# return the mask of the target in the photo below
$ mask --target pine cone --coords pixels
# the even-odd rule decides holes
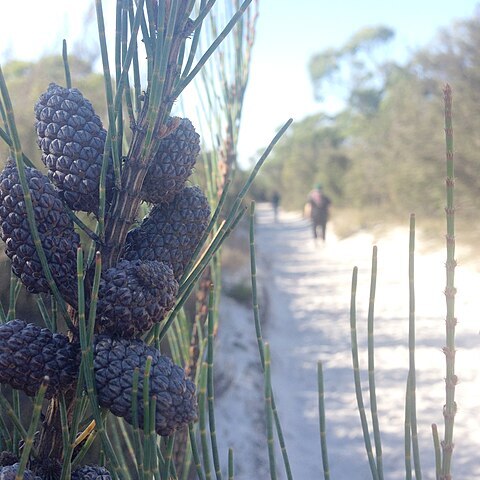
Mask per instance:
[[[151,397],[157,397],[155,423],[156,431],[159,435],[168,436],[175,430],[195,420],[197,415],[196,409],[195,386],[190,380],[186,379],[184,370],[172,362],[170,358],[164,356],[156,349],[139,340],[114,339],[105,335],[101,335],[96,338],[94,349],[94,369],[99,405],[109,409],[115,416],[124,417],[128,423],[132,423],[132,388],[134,368],[139,367],[138,416],[139,427],[143,429],[143,380],[145,365],[148,356],[152,357],[149,392]]]
[[[45,376],[50,378],[45,397],[50,398],[72,385],[77,380],[80,357],[80,350],[77,346],[69,342],[67,337],[59,333],[53,334],[50,330],[16,319],[0,325],[0,383],[7,384],[16,389],[22,390],[29,396],[35,396]]]
[[[129,232],[126,239],[125,258],[129,260],[154,260],[166,263],[171,265],[176,279],[179,280],[190,260],[209,222],[210,208],[206,197],[198,186],[184,188],[180,193],[175,196],[171,203],[155,205],[139,227]]]
[[[96,326],[98,332],[120,337],[137,337],[148,331],[154,323],[160,322],[173,307],[178,289],[178,284],[170,267],[162,263],[154,261],[134,261],[122,260],[115,266],[105,271],[102,275],[99,291]]]
[[[178,127],[169,135],[161,141],[158,152],[148,170],[142,188],[141,194],[143,200],[155,204],[163,202],[170,202],[176,194],[180,192],[184,187],[186,181],[191,174],[200,150],[200,138],[189,119],[170,118],[169,121],[179,121]]]
[[[68,216],[53,186],[41,172],[33,168],[26,167],[25,172],[30,192],[38,231],[52,275],[61,293],[71,302],[76,298],[77,285],[76,274],[76,251],[80,241],[78,234],[74,230],[73,222]],[[12,262],[12,270],[21,280],[31,293],[51,293],[48,283],[43,273],[41,263],[36,251],[34,242],[29,226],[23,192],[16,167],[10,159],[0,175],[0,208],[1,236],[6,245],[6,253]]]
[[[8,451],[3,451],[1,452],[0,453],[0,467],[9,466],[14,464],[18,462],[19,460],[18,456]]]
[[[104,467],[93,465],[85,465],[85,466],[78,468],[72,473],[71,480],[113,480],[108,470]]]
[[[92,104],[85,98],[79,90],[74,88],[68,89],[55,84],[51,82],[46,92],[41,95],[34,108],[36,120],[35,126],[38,138],[37,142],[43,153],[42,160],[49,170],[49,177],[59,190],[62,197],[71,209],[98,214],[99,200],[99,185],[106,135],[106,131],[103,127],[100,118],[95,114]],[[114,179],[111,159],[110,158],[106,184],[107,202],[111,200],[112,187]]]
[[[1,467],[0,470],[0,480],[15,480],[17,472],[19,467],[19,462],[9,466]],[[32,471],[26,469],[24,470],[23,479],[26,480],[42,480],[41,478],[35,475]]]

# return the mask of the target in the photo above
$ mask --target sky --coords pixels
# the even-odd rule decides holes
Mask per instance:
[[[433,42],[439,29],[450,25],[453,21],[471,16],[477,4],[477,0],[457,0],[453,1],[417,0],[388,1],[384,0],[350,0],[327,2],[323,0],[259,0],[259,16],[257,24],[257,35],[253,53],[249,84],[245,99],[243,121],[239,142],[239,160],[241,165],[248,165],[250,159],[258,158],[257,152],[267,145],[279,127],[291,117],[296,121],[323,108],[334,108],[337,103],[332,99],[327,99],[327,105],[321,105],[315,101],[308,73],[308,62],[312,55],[330,47],[340,47],[354,33],[364,26],[384,25],[394,29],[396,35],[387,52],[394,59],[401,62],[408,58],[409,52]],[[10,58],[33,60],[46,53],[61,52],[61,42],[64,37],[70,45],[95,41],[95,29],[86,27],[84,23],[85,12],[94,5],[93,0],[76,1],[72,0],[25,0],[14,2],[0,0],[3,4],[0,20],[0,61]],[[112,1],[104,0],[104,10],[107,18]]]

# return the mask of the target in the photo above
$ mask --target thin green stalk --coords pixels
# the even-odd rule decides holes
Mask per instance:
[[[90,434],[80,450],[73,460],[71,466],[71,470],[73,471],[79,466],[83,459],[90,449],[97,436],[97,432],[93,430],[91,434]]]
[[[7,322],[7,316],[5,313],[5,309],[3,304],[0,300],[0,324],[3,324]]]
[[[154,53],[152,78],[148,85],[149,93],[149,101],[147,115],[147,123],[148,127],[142,149],[141,158],[146,158],[151,150],[152,155],[155,151],[153,138],[155,134],[155,129],[157,121],[161,124],[164,118],[158,118],[163,114],[160,110],[162,99],[162,94],[165,82],[167,62],[161,59],[170,56],[170,43],[166,43],[164,37],[165,11],[165,0],[158,2],[158,32],[156,41],[154,44]],[[169,17],[169,26],[176,20],[171,14]],[[153,14],[148,14],[152,22]],[[173,33],[172,27],[170,27],[171,32]],[[147,11],[149,3],[147,1]],[[178,1],[176,3],[178,8]]]
[[[157,435],[155,430],[156,414],[156,408],[157,398],[156,396],[152,396],[149,402],[149,409],[150,407],[149,418],[150,422],[149,429],[149,436],[151,457],[149,464],[153,476],[158,470],[158,461],[159,457],[157,454]],[[162,466],[159,468],[163,468],[163,464]]]
[[[111,146],[116,145],[117,141],[117,136],[114,109],[114,101],[112,85],[112,81],[109,64],[103,11],[102,0],[95,0],[96,13],[97,17],[97,24],[99,36],[99,42],[101,54],[104,78],[105,90],[107,102],[107,108],[109,123],[108,133],[110,134]],[[120,184],[120,160],[116,148],[108,149],[108,142],[106,141],[104,153],[104,167],[101,172],[106,169],[108,155],[111,151],[113,155],[113,164],[115,176],[115,183],[119,188]],[[100,182],[104,187],[105,183],[102,184],[102,176]]]
[[[99,289],[102,270],[102,263],[101,256],[100,252],[96,252],[95,259],[95,268],[93,281],[92,288],[90,294],[89,316],[88,319],[88,341],[93,342],[95,327],[96,312],[98,301],[98,295]]]
[[[264,388],[265,408],[267,432],[267,440],[269,460],[270,476],[271,480],[276,480],[277,476],[276,474],[275,453],[273,434],[273,419],[271,391],[271,377],[270,368],[271,362],[269,345],[266,341],[264,345],[265,364],[264,375]]]
[[[88,400],[83,396],[84,386],[83,378],[81,376],[77,382],[75,396],[75,403],[70,425],[63,433],[63,438],[64,446],[62,471],[60,480],[67,480],[70,476],[72,470],[71,463],[71,459],[74,449],[74,444],[78,433],[80,421],[87,402]],[[63,404],[66,400],[62,397]],[[65,407],[65,417],[66,415],[66,405]],[[64,424],[62,419],[62,429]]]
[[[117,430],[120,432],[120,439],[125,443],[127,451],[129,455],[129,464],[134,466],[136,478],[139,478],[138,474],[136,454],[135,453],[135,449],[129,432],[126,425],[127,425],[125,421],[119,417],[115,417],[115,422]]]
[[[213,215],[205,231],[200,239],[198,244],[192,256],[192,259],[186,267],[179,283],[182,285],[191,273],[192,267],[197,260],[198,255],[202,249],[208,237],[213,230],[216,225],[226,199],[231,183],[230,179],[226,183],[223,191]]]
[[[369,389],[372,423],[375,446],[377,471],[378,472],[379,480],[383,480],[384,476],[383,471],[383,464],[382,447],[378,415],[375,381],[375,367],[374,344],[374,312],[377,272],[377,247],[374,245],[372,255],[371,279],[369,299],[368,322],[368,367]]]
[[[218,230],[216,231],[208,245],[204,249],[202,255],[196,261],[186,278],[182,278],[177,297],[179,297],[183,294],[198,275],[198,273],[204,269],[221,245],[223,236],[228,232],[231,227],[232,222],[236,221],[234,217],[230,217],[227,220],[222,222]]]
[[[167,336],[169,344],[171,351],[173,362],[179,364],[183,362],[180,360],[182,356],[180,352],[179,342],[175,331],[175,328],[170,328],[167,332]]]
[[[326,429],[325,406],[325,399],[324,384],[322,362],[318,361],[317,366],[318,393],[319,409],[319,416],[320,438],[322,458],[323,472],[324,480],[330,480],[330,474],[328,460],[328,454],[326,436]]]
[[[454,419],[456,413],[455,392],[457,381],[457,376],[455,372],[455,329],[456,325],[455,310],[455,297],[456,293],[455,282],[455,269],[456,265],[455,254],[455,221],[454,188],[455,179],[454,170],[453,130],[452,119],[452,88],[447,84],[444,89],[445,117],[446,161],[446,195],[447,199],[446,214],[447,233],[446,238],[447,257],[446,266],[446,286],[445,290],[446,302],[446,345],[443,350],[446,358],[446,400],[444,410],[445,432],[444,432],[442,468],[442,479],[448,480],[450,476],[452,457],[454,445],[453,437]]]
[[[68,89],[72,88],[72,84],[71,77],[70,68],[68,58],[67,44],[66,39],[63,39],[62,50],[62,55],[64,67],[65,74],[66,86]]]
[[[115,30],[115,75],[117,90],[121,73],[121,67],[122,61],[121,56],[122,44],[121,46],[122,30],[122,11],[124,0],[116,0]]]
[[[207,250],[201,261],[193,271],[189,277],[188,282],[184,283],[178,293],[176,306],[170,313],[159,335],[159,340],[161,341],[175,319],[177,314],[192,291],[198,279],[206,266],[223,242],[230,234],[243,216],[245,209],[238,213],[231,226],[224,230],[219,238],[217,242],[212,242],[210,247]],[[153,340],[153,336],[150,332],[145,341],[149,343]]]
[[[9,430],[2,415],[0,415],[0,435],[3,439],[0,443],[1,443],[3,450],[10,451],[12,451],[12,441]]]
[[[141,89],[140,74],[138,52],[138,44],[135,38],[132,63],[133,62],[134,91],[135,93],[135,109],[137,116],[137,118],[140,113],[142,104],[140,99],[141,95]],[[135,17],[133,6],[133,2],[129,0],[128,5],[129,17],[131,30],[133,30],[134,19]],[[142,20],[144,20],[143,9],[139,12],[140,16],[141,26],[142,24]]]
[[[211,285],[209,294],[208,313],[208,335],[207,358],[207,395],[209,418],[210,435],[214,467],[217,480],[222,480],[221,468],[218,451],[215,420],[214,397],[213,364],[214,336],[214,325],[215,321],[214,314],[214,290],[213,285]]]
[[[140,479],[144,477],[144,469],[143,458],[144,460],[143,449],[141,439],[138,416],[138,395],[139,373],[139,368],[135,367],[133,375],[132,388],[132,418],[133,436],[134,446],[136,453],[136,459],[137,463],[138,473]]]
[[[36,295],[36,300],[37,306],[39,310],[43,320],[46,326],[51,332],[55,333],[54,326],[45,304],[42,297],[40,295]]]
[[[203,22],[203,21],[216,2],[216,0],[209,0],[204,7],[200,6],[200,9],[199,14],[195,20],[194,21],[193,29],[195,30],[200,27]]]
[[[15,479],[17,480],[21,480],[30,456],[30,452],[32,451],[34,438],[40,417],[43,402],[49,381],[48,377],[45,377],[36,395],[31,419],[29,429],[25,438],[17,472]]]
[[[255,202],[252,201],[250,211],[250,259],[251,275],[252,297],[252,303],[257,341],[262,367],[263,369],[265,364],[263,344],[264,344],[261,327],[258,301],[257,280],[256,258],[255,243]]]
[[[0,390],[0,405],[2,408],[2,413],[6,413],[10,419],[14,426],[13,433],[13,444],[14,452],[15,454],[18,447],[18,439],[20,438],[24,440],[27,436],[27,432],[23,426],[21,422],[20,418],[15,412],[11,405]]]
[[[164,469],[165,475],[165,480],[169,480],[171,478],[170,475],[171,468],[172,464],[172,457],[175,435],[176,434],[172,434],[169,438],[168,436],[166,451],[165,456],[165,465]]]
[[[189,434],[190,444],[196,472],[199,480],[205,480],[205,476],[202,467],[197,444],[195,436],[195,428],[194,424],[190,423],[188,427],[189,429]]]
[[[12,150],[13,146],[13,143],[10,137],[7,133],[6,131],[1,128],[0,129],[0,137]],[[22,157],[25,165],[29,167],[35,167],[34,163],[22,152]],[[1,101],[0,104],[1,106]]]
[[[122,100],[123,93],[128,82],[128,75],[131,63],[137,48],[136,38],[137,38],[140,25],[141,14],[143,7],[144,0],[139,0],[136,13],[134,17],[133,22],[130,41],[121,65],[118,68],[118,79],[117,90],[114,101],[114,110],[115,117],[116,119],[121,112]],[[125,29],[127,28],[125,23]],[[126,38],[125,43],[126,45]]]
[[[150,479],[153,473],[152,464],[152,456],[155,454],[152,452],[149,431],[150,433],[150,390],[150,376],[152,360],[152,356],[150,354],[146,360],[143,376],[143,417],[144,445],[143,449],[144,453],[144,476],[145,480]]]
[[[64,210],[73,222],[94,242],[101,243],[100,237],[87,226],[66,204],[63,204]]]
[[[60,413],[62,434],[63,452],[65,452],[68,450],[70,443],[70,435],[69,430],[67,409],[66,405],[65,396],[62,394],[59,399]],[[70,457],[68,462],[64,462],[64,467],[66,463],[68,465],[67,469],[63,468],[62,470],[67,470],[66,474],[71,475],[70,462]]]
[[[197,49],[199,44],[200,36],[202,28],[203,19],[208,12],[205,8],[206,0],[201,0],[199,9],[200,11],[199,17],[195,20],[194,25],[194,32],[193,37],[190,48],[189,55],[185,64],[185,66],[182,72],[181,78],[185,78],[185,77],[189,72],[193,63]],[[211,0],[212,7],[216,0]],[[197,24],[197,22],[200,18],[200,20]]]
[[[440,480],[441,470],[442,467],[441,448],[440,440],[437,425],[432,423],[431,429],[432,427],[432,432],[434,448],[435,460],[435,464],[436,480]]]
[[[255,202],[252,202],[250,212],[250,251],[251,271],[252,301],[257,342],[261,363],[262,369],[265,370],[264,343],[259,312],[257,285],[256,255],[255,250]],[[286,474],[288,480],[293,480],[288,454],[278,413],[276,406],[273,389],[271,392],[271,399],[273,415],[275,422],[275,426],[280,446]]]
[[[148,19],[149,35],[150,38],[155,39],[156,35],[155,22],[156,18],[154,13],[153,2],[147,2],[146,5],[147,15]],[[155,44],[153,47],[155,48]]]
[[[20,399],[18,390],[12,390],[12,395],[13,411],[15,415],[15,418],[22,419],[20,404]],[[19,447],[19,435],[22,434],[22,430],[18,428],[13,430],[13,437],[15,452],[16,454]],[[25,439],[26,437],[22,435],[22,438]],[[12,419],[13,421],[13,416]]]
[[[415,355],[415,285],[414,281],[415,239],[415,216],[413,213],[410,217],[409,259],[409,372],[410,380],[407,384],[407,395],[410,401],[410,405],[412,441],[413,456],[416,480],[421,480],[422,476],[419,449],[416,410],[416,378]]]
[[[234,466],[233,449],[231,448],[229,448],[228,453],[228,480],[234,480]]]
[[[57,331],[58,319],[58,305],[56,300],[54,296],[50,296],[51,303],[51,317],[53,325],[54,329],[53,327],[52,333]]]
[[[174,97],[177,97],[193,79],[210,57],[227,36],[241,17],[252,1],[253,0],[245,0],[241,6],[222,31],[202,56],[191,71],[178,85],[174,92]]]
[[[27,181],[20,140],[17,129],[12,105],[1,66],[0,68],[0,89],[3,102],[8,123],[8,127],[13,143],[13,151],[24,198],[25,205],[30,232],[34,241],[36,251],[41,263],[43,272],[45,276],[49,286],[61,308],[69,327],[72,327],[68,314],[65,303],[59,292],[51,273],[45,253],[40,238],[36,222],[32,199]]]
[[[407,393],[405,396],[405,408],[404,431],[404,446],[405,464],[405,468],[406,480],[412,480],[412,472],[411,449],[411,399]],[[407,378],[407,387],[410,382],[410,372]]]
[[[87,392],[96,426],[97,431],[101,439],[101,444],[107,455],[112,469],[115,475],[122,480],[125,478],[118,461],[107,434],[103,420],[99,409],[95,386],[92,344],[93,338],[87,333],[87,329],[85,315],[84,274],[83,270],[84,266],[83,251],[80,246],[77,251],[77,267],[78,289],[78,312],[80,340],[82,355],[80,370],[84,374]]]
[[[231,210],[232,212],[236,212],[247,193],[250,187],[263,164],[268,157],[271,151],[289,127],[294,120],[290,118],[280,129],[274,137],[263,153],[250,174],[244,186],[238,195]]]
[[[201,367],[199,377],[199,391],[198,395],[199,411],[199,428],[202,450],[203,462],[206,480],[211,480],[210,456],[209,445],[207,438],[206,402],[207,394],[207,373],[208,367],[207,362],[204,362]]]
[[[16,306],[18,295],[19,288],[20,284],[19,278],[11,270],[10,274],[9,297],[9,309],[7,315],[7,322],[15,318],[16,318]]]
[[[128,436],[121,438],[118,432],[117,425],[119,421],[118,417],[114,418],[112,416],[112,420],[109,424],[109,436],[111,437],[113,445],[117,446],[116,452],[119,463],[123,471],[129,472],[127,460],[125,454],[125,446],[122,444],[127,440]]]
[[[129,30],[128,15],[128,0],[123,0],[124,4],[122,10],[121,44],[122,48],[122,65],[124,64],[128,54],[128,34]],[[125,100],[131,128],[132,127],[137,124],[136,123],[133,107],[130,84],[128,74],[126,75],[125,81],[125,85],[124,89],[125,93]],[[131,60],[132,62],[137,49],[138,26],[135,32],[135,36],[132,40],[132,47]],[[121,137],[123,142],[123,132]],[[130,71],[130,65],[128,69]]]
[[[179,479],[184,480],[188,480],[190,474],[192,469],[191,468],[193,461],[193,456],[192,449],[188,448],[189,442],[187,439],[186,442],[184,442],[182,447],[185,451],[185,459],[181,464],[181,476],[179,476]],[[173,467],[176,464],[172,463]]]
[[[378,472],[374,456],[373,455],[368,426],[363,399],[361,386],[358,349],[356,323],[356,295],[358,268],[354,266],[352,277],[351,299],[350,312],[351,342],[352,360],[357,404],[361,422],[365,447],[373,480],[379,480]]]

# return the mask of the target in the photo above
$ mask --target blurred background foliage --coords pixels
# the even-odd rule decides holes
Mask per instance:
[[[443,219],[444,160],[442,88],[447,81],[452,85],[455,95],[454,115],[455,119],[457,198],[462,217],[471,229],[471,219],[475,218],[480,206],[478,166],[480,119],[480,12],[471,18],[457,22],[439,33],[435,42],[412,53],[405,65],[393,64],[381,51],[394,36],[394,31],[382,26],[369,27],[355,33],[342,47],[317,53],[310,59],[309,68],[315,98],[320,100],[328,95],[337,97],[342,107],[335,114],[319,113],[295,122],[273,153],[254,187],[253,193],[257,200],[269,200],[275,190],[280,192],[284,209],[301,209],[309,190],[319,181],[333,201],[336,212],[354,212],[360,226],[374,223],[379,214],[388,212],[390,219],[402,218],[414,211],[428,220]]]
[[[386,47],[396,33],[385,26],[366,27],[352,35],[348,41],[337,49],[329,49],[313,55],[308,64],[312,85],[312,94],[320,101],[327,96],[336,98],[341,107],[333,113],[321,111],[320,104],[318,113],[296,121],[276,148],[251,189],[251,196],[258,201],[268,201],[276,190],[280,193],[282,207],[289,210],[302,209],[307,194],[315,183],[322,183],[327,194],[332,198],[335,212],[348,213],[353,229],[373,224],[381,213],[388,212],[390,220],[401,219],[413,211],[430,221],[443,220],[443,175],[444,152],[442,114],[442,87],[448,81],[453,87],[456,100],[454,108],[457,167],[456,171],[458,203],[462,215],[469,227],[480,206],[477,154],[480,142],[480,28],[480,12],[470,18],[460,21],[439,32],[434,42],[412,53],[404,64],[395,64],[387,57]],[[33,105],[50,81],[64,84],[64,71],[60,54],[33,62],[11,61],[5,65],[5,73],[15,107],[24,152],[41,168],[39,151],[33,133]],[[90,99],[101,118],[106,119],[103,78],[94,68],[95,60],[80,50],[69,55],[74,84]],[[248,172],[238,169],[233,178],[232,194],[236,191],[235,184],[242,186]],[[2,144],[2,158],[6,159],[7,149]]]

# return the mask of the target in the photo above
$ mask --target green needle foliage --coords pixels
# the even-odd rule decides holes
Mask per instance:
[[[131,428],[122,420],[109,418],[109,412],[99,407],[94,348],[97,337],[97,305],[104,300],[100,291],[104,272],[117,264],[122,255],[128,232],[137,223],[138,213],[149,209],[142,206],[141,191],[143,181],[164,137],[171,133],[167,121],[178,96],[214,56],[217,49],[233,33],[236,37],[233,46],[237,59],[235,67],[248,73],[249,60],[245,63],[242,39],[248,24],[249,50],[253,44],[251,13],[243,20],[252,0],[231,3],[222,18],[213,13],[214,1],[117,0],[115,7],[114,68],[110,68],[109,45],[103,1],[94,0],[108,117],[98,191],[99,195],[98,212],[87,221],[65,205],[67,215],[83,233],[85,241],[77,250],[77,289],[72,303],[68,303],[60,294],[53,278],[39,231],[24,168],[34,165],[23,153],[5,77],[0,69],[0,111],[3,122],[0,133],[17,165],[32,238],[52,295],[50,302],[40,295],[36,301],[42,321],[51,332],[66,332],[79,354],[78,379],[71,388],[48,401],[44,400],[46,386],[41,387],[34,403],[31,422],[24,424],[23,397],[14,390],[10,400],[0,391],[0,445],[13,453],[19,454],[19,441],[23,440],[19,479],[26,468],[35,468],[40,475],[48,462],[49,478],[67,480],[89,455],[100,465],[105,464],[114,479],[136,478],[166,480],[170,478],[188,478],[192,461],[199,479],[211,478],[209,450],[206,443],[206,430],[200,430],[204,456],[202,465],[197,444],[198,424],[190,423],[188,439],[172,434],[163,443],[157,433],[158,408],[163,399],[152,394],[152,356],[147,357],[144,370],[134,369],[131,390]],[[274,138],[233,203],[226,209],[229,180],[225,182],[219,195],[211,196],[214,213],[209,226],[199,242],[180,282],[180,288],[175,305],[161,328],[157,325],[143,337],[146,341],[171,352],[176,362],[184,366],[188,363],[191,329],[183,305],[210,263],[218,265],[219,248],[247,211],[242,202],[261,165],[289,125],[290,120]],[[213,356],[214,326],[217,322],[218,293],[211,293],[208,333],[198,322],[199,362],[210,360],[193,375],[199,385],[200,427],[209,422],[213,464],[217,478],[221,478],[221,468],[216,441],[213,396]],[[8,308],[0,312],[1,325],[16,317],[16,304],[23,284],[12,275]],[[61,48],[66,88],[76,87],[75,63],[69,60],[66,39]],[[209,33],[204,46],[200,39],[203,23],[208,21]],[[233,479],[233,452],[229,452],[228,477]],[[40,427],[40,435],[35,435],[41,413],[47,418]],[[113,171],[114,189],[107,182],[110,167]],[[232,103],[224,105],[225,113],[230,120]],[[101,450],[92,450],[97,437]],[[235,108],[240,109],[242,99],[236,99]],[[183,456],[178,456],[178,448],[186,450]],[[162,341],[168,333],[169,346]],[[213,173],[211,161],[208,167]]]
[[[0,392],[0,448],[19,456],[18,480],[27,468],[54,480],[66,480],[89,458],[107,467],[115,480],[135,478],[146,480],[234,479],[234,451],[230,449],[224,466],[219,452],[214,397],[214,349],[216,329],[222,327],[217,307],[221,293],[221,247],[246,214],[245,198],[267,157],[290,126],[290,119],[280,128],[241,186],[234,183],[238,140],[256,25],[257,2],[232,0],[219,4],[214,0],[117,0],[111,16],[115,18],[113,68],[110,67],[109,40],[102,0],[94,0],[108,120],[98,187],[98,211],[87,220],[64,205],[67,213],[86,240],[77,250],[75,301],[64,299],[52,274],[36,217],[25,169],[35,164],[24,154],[4,73],[0,67],[0,135],[15,162],[21,185],[31,237],[51,294],[35,297],[39,316],[49,331],[68,334],[69,344],[78,351],[77,379],[68,389],[45,399],[49,381],[47,377],[31,403],[21,393],[3,388]],[[155,391],[156,352],[147,355],[142,366],[132,368],[132,384],[118,392],[118,396],[130,391],[129,424],[100,406],[95,357],[101,317],[103,274],[122,260],[129,233],[138,224],[140,213],[149,211],[140,194],[144,180],[174,122],[169,121],[176,100],[194,79],[205,124],[203,131],[204,149],[197,177],[204,184],[213,213],[180,278],[175,303],[162,321],[133,340],[154,347],[183,367],[188,366],[190,378],[195,382],[198,401],[198,420],[163,439],[157,433],[158,412],[166,398]],[[444,438],[441,442],[436,425],[432,425],[436,479],[451,480],[455,399],[455,227],[453,141],[451,88],[445,87],[447,261],[446,266],[446,390]],[[368,318],[368,377],[372,432],[370,431],[361,386],[356,307],[357,268],[353,271],[350,312],[351,342],[355,387],[365,446],[372,479],[383,480],[383,455],[375,379],[374,310],[377,275],[377,249],[373,249]],[[250,204],[250,246],[253,318],[261,366],[264,372],[265,436],[271,478],[276,480],[275,442],[279,445],[287,479],[293,478],[271,380],[271,357],[261,329],[258,297],[254,225],[255,203]],[[415,343],[415,289],[414,276],[415,218],[412,214],[409,253],[409,359],[405,411],[405,478],[422,479],[416,415]],[[322,363],[318,364],[319,425],[324,479],[330,479],[326,434],[327,417]],[[13,274],[8,289],[8,304],[0,307],[0,328],[17,317],[17,304],[23,283]],[[62,62],[66,88],[76,87],[75,63],[69,60],[66,39],[62,46]],[[198,297],[193,319],[184,307],[193,292]],[[131,341],[116,331],[111,341]],[[109,175],[113,175],[113,185],[108,183]]]

